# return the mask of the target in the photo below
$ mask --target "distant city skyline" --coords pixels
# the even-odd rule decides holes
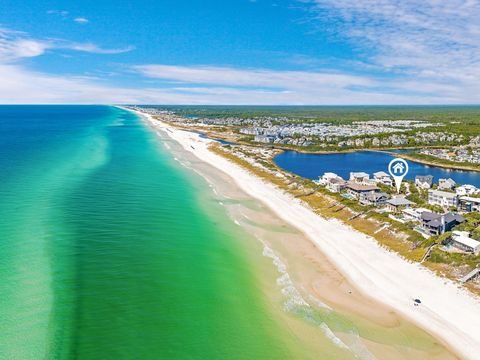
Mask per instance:
[[[122,4],[109,0],[85,1],[74,3],[63,1],[21,1],[3,0],[0,6],[0,104],[33,103],[102,103],[302,105],[447,104],[480,104],[480,5],[479,1],[393,0],[370,1],[366,0],[303,0],[163,1],[143,0]]]

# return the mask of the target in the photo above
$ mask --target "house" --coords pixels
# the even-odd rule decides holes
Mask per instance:
[[[451,230],[455,226],[465,221],[465,220],[462,216],[455,214],[451,213],[442,214],[425,212],[421,214],[422,226],[426,231],[432,235],[439,235]]]
[[[469,237],[469,233],[465,231],[453,231],[452,236],[450,240],[450,244],[460,251],[469,252],[478,255],[480,252],[480,242]]]
[[[399,213],[402,209],[406,209],[411,207],[414,203],[410,201],[403,197],[395,197],[386,201],[386,208],[390,211],[395,213]]]
[[[357,199],[360,199],[360,195],[363,193],[375,192],[379,192],[380,190],[378,187],[374,185],[370,185],[360,184],[353,181],[348,181],[346,185],[346,187],[347,193]]]
[[[480,211],[480,198],[476,198],[467,196],[460,196],[458,202],[458,209],[461,211],[465,212]]]
[[[459,196],[465,196],[477,194],[479,191],[480,190],[473,185],[466,184],[456,188],[456,194]]]
[[[421,221],[421,217],[424,212],[430,213],[433,211],[423,208],[406,208],[402,210],[402,214],[407,221]]]
[[[348,180],[361,184],[368,184],[370,181],[369,176],[370,175],[364,172],[351,172],[350,175],[350,179]]]
[[[376,172],[373,174],[373,178],[374,182],[384,184],[388,186],[392,186],[393,184],[392,178],[386,173],[382,171],[378,172]]]
[[[345,188],[346,184],[345,180],[336,174],[330,172],[326,172],[325,174],[320,177],[319,176],[318,184],[321,185],[325,186],[329,191],[334,192],[339,192]]]
[[[450,207],[457,207],[458,203],[458,196],[454,193],[436,190],[429,190],[428,193],[428,203],[432,205],[439,205],[445,208]]]
[[[371,192],[361,193],[359,198],[359,202],[363,205],[371,205],[376,206],[380,205],[385,204],[389,197],[387,193],[382,192],[378,192],[372,191]]]
[[[420,175],[415,177],[415,184],[418,188],[425,189],[430,189],[433,183],[433,177],[434,176],[430,175],[421,176]]]
[[[440,190],[452,190],[455,188],[456,184],[456,183],[453,179],[449,178],[450,179],[439,179],[439,183],[438,188]]]
[[[318,184],[325,186],[327,185],[327,184],[331,179],[340,178],[336,173],[329,172],[325,172],[320,178],[319,176]]]
[[[336,177],[338,178],[331,178],[325,186],[329,191],[337,193],[341,191],[345,188],[347,182],[340,177]]]

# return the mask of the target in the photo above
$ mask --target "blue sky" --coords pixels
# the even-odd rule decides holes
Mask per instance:
[[[318,0],[142,1],[120,2],[103,0],[63,1],[1,0],[0,8],[0,103],[138,103],[183,104],[469,104],[480,103],[480,3],[474,0],[441,2],[436,0],[413,1],[409,0]]]

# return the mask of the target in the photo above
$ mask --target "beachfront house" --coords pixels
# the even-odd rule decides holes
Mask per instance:
[[[425,212],[421,214],[422,227],[425,231],[432,235],[439,235],[451,230],[455,226],[465,221],[465,220],[461,215],[451,213],[441,214],[430,212]]]
[[[413,208],[409,207],[402,210],[402,214],[405,220],[410,221],[421,221],[422,219],[422,213],[426,212],[427,213],[431,213],[432,211],[428,209],[422,208]]]
[[[473,185],[467,184],[459,186],[455,190],[457,195],[460,196],[467,196],[476,194],[480,192],[480,190]]]
[[[391,212],[398,213],[402,211],[403,209],[407,209],[411,207],[414,203],[403,197],[398,196],[400,197],[395,197],[386,201],[386,209],[390,211]]]
[[[480,198],[478,198],[467,196],[460,196],[458,202],[458,207],[459,211],[465,212],[480,211]]]
[[[378,192],[381,190],[375,185],[368,185],[357,183],[353,181],[348,181],[346,185],[346,190],[348,194],[356,199],[360,199],[361,194],[373,192]]]
[[[450,179],[439,179],[438,189],[441,190],[452,190],[455,188],[456,184],[456,183],[453,179],[449,178]]]
[[[393,185],[393,181],[391,177],[386,173],[382,171],[378,172],[376,172],[373,174],[373,178],[374,182],[379,183],[381,183],[388,186],[392,186]]]
[[[320,180],[317,182],[321,185],[325,186],[326,189],[332,192],[336,193],[342,191],[345,187],[346,185],[346,181],[335,173],[328,172],[318,179]]]
[[[424,189],[430,189],[433,183],[433,176],[431,175],[427,175],[421,176],[423,175],[419,175],[415,177],[415,184],[417,188]]]
[[[429,190],[428,193],[428,203],[432,205],[437,205],[441,206],[445,208],[452,207],[457,207],[458,203],[458,196],[454,193],[436,190]]]
[[[369,184],[370,182],[369,174],[368,174],[364,172],[352,172],[351,171],[349,180],[358,184]]]
[[[372,191],[371,192],[361,193],[359,198],[359,202],[363,205],[366,205],[377,206],[385,204],[389,197],[387,193],[382,192],[378,192]]]
[[[465,252],[472,253],[476,255],[480,254],[480,242],[471,238],[470,237],[468,232],[464,231],[453,231],[452,236],[449,243],[458,250]]]

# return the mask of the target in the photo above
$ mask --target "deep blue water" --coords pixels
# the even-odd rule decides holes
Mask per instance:
[[[286,170],[306,178],[316,179],[326,172],[333,172],[347,179],[348,179],[350,172],[359,171],[363,171],[371,174],[378,171],[384,171],[388,173],[387,167],[393,156],[385,153],[364,151],[365,152],[358,152],[335,154],[307,154],[290,151],[286,151],[274,158],[275,163]],[[480,173],[446,169],[424,165],[416,162],[408,161],[409,165],[409,172],[405,179],[413,180],[416,175],[434,175],[434,182],[441,178],[451,178],[460,184],[470,184],[480,187]]]

